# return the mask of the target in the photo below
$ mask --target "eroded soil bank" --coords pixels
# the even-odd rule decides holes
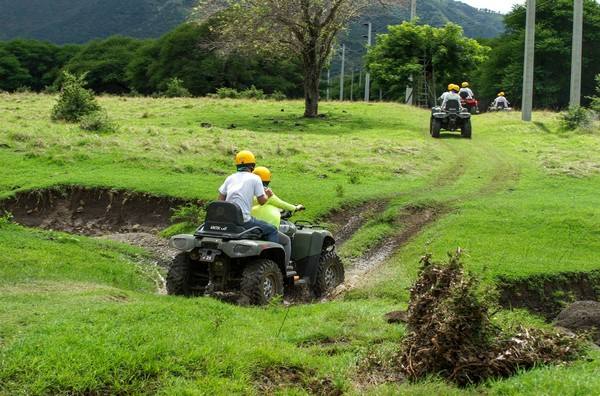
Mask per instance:
[[[26,226],[93,236],[115,233],[142,232],[148,232],[155,233],[169,226],[172,209],[185,204],[185,200],[169,197],[164,197],[130,191],[101,188],[92,188],[77,186],[63,186],[46,189],[16,193],[15,197],[0,202],[0,211],[10,212],[16,222]]]
[[[553,320],[567,304],[577,300],[587,300],[598,301],[600,297],[600,271],[593,271],[589,272],[568,272],[550,275],[544,274],[518,279],[499,278],[497,284],[500,294],[500,304],[507,308],[523,308],[540,315],[549,321]]]

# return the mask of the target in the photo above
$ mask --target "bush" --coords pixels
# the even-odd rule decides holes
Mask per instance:
[[[574,130],[578,128],[587,128],[591,126],[592,120],[592,116],[591,112],[587,109],[583,107],[576,106],[574,107],[570,107],[567,111],[562,113],[560,117],[560,122],[562,127],[567,130]]]
[[[110,119],[105,111],[98,111],[93,113],[88,114],[82,117],[80,121],[80,128],[84,130],[93,132],[106,133],[115,132],[118,130],[118,126]]]
[[[183,86],[183,80],[176,77],[174,77],[167,82],[167,89],[162,95],[169,98],[186,97],[191,97],[191,94],[188,89]]]
[[[240,94],[236,89],[232,88],[222,87],[223,88],[218,88],[216,92],[216,97],[220,98],[221,99],[235,99],[240,98]]]
[[[77,76],[66,71],[63,74],[63,80],[61,90],[57,102],[52,110],[51,116],[53,120],[63,120],[69,122],[77,122],[84,116],[98,111],[101,109],[94,96],[92,91],[85,88],[86,84],[85,79],[85,74]]]
[[[282,101],[287,99],[287,96],[282,92],[278,90],[275,90],[270,96],[271,99],[278,101]]]
[[[591,107],[594,111],[599,112],[600,112],[600,75],[599,73],[596,77],[596,95],[589,98],[590,100],[591,98]]]
[[[246,99],[252,99],[261,100],[266,99],[266,95],[263,90],[259,89],[257,89],[253,84],[251,87],[246,89],[241,92],[240,93],[240,97]]]

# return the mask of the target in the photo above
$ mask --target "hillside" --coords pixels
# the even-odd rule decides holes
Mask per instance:
[[[140,38],[158,37],[184,21],[197,0],[130,0],[126,1],[114,0],[99,1],[95,0],[58,0],[51,2],[40,0],[0,0],[0,39],[6,40],[18,37],[40,39],[60,44],[67,43],[82,43],[97,38],[118,34]],[[450,0],[425,0],[419,4],[418,11],[424,23],[439,25],[452,21],[463,26],[467,35],[474,37],[495,37],[503,31],[502,15],[476,9],[463,3]],[[407,9],[387,9],[383,11],[374,11],[371,19],[376,27],[382,30],[389,24],[397,23],[408,18]],[[359,22],[353,30],[357,31],[362,26]]]
[[[459,389],[434,377],[414,384],[398,376],[397,352],[406,332],[403,324],[388,324],[382,315],[407,306],[408,288],[415,279],[421,254],[431,252],[437,259],[459,246],[466,250],[466,267],[489,285],[498,285],[510,299],[505,307],[522,307],[535,301],[551,311],[573,297],[599,298],[598,284],[581,282],[598,274],[600,183],[600,135],[562,132],[553,113],[535,113],[535,123],[522,123],[518,113],[485,114],[473,119],[474,139],[431,139],[428,134],[429,112],[391,103],[322,103],[323,119],[302,119],[302,101],[260,101],[102,97],[98,100],[120,127],[113,133],[91,133],[70,124],[49,121],[54,95],[0,93],[0,161],[4,170],[0,185],[0,206],[9,206],[14,217],[0,215],[0,395],[437,395],[591,395],[600,393],[600,352],[596,350],[573,364],[535,367],[512,377]],[[155,216],[167,203],[194,199],[209,200],[232,167],[233,151],[252,147],[261,163],[274,170],[273,187],[281,197],[308,207],[297,219],[335,221],[328,213],[342,213],[340,225],[360,214],[358,223],[338,245],[347,268],[347,294],[320,303],[242,307],[208,298],[183,298],[160,294],[164,270],[155,265],[150,252],[105,239],[125,236],[132,238],[159,225]],[[542,318],[524,310],[502,309],[492,314],[494,323],[506,329],[522,325],[549,328]],[[131,222],[131,230],[105,227],[118,218]]]
[[[10,39],[18,37],[44,40],[59,44],[68,43],[82,43],[97,38],[102,38],[117,34],[139,38],[159,37],[184,21],[191,6],[195,4],[196,0],[129,0],[125,1],[117,0],[55,0],[51,2],[43,0],[0,0],[0,39]]]

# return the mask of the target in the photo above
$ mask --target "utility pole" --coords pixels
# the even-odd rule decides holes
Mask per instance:
[[[405,94],[405,103],[409,105],[413,105],[414,101],[414,97],[413,88],[412,86],[407,86]],[[416,0],[411,0],[411,7],[410,20],[411,22],[415,22],[417,18],[416,7]],[[411,75],[408,80],[412,83],[413,81],[413,76]]]
[[[340,80],[340,101],[344,101],[344,95],[345,75],[345,44],[343,44],[342,47],[341,69]]]
[[[581,105],[582,55],[583,18],[583,0],[574,0],[573,28],[572,49],[571,83],[570,86],[570,107],[577,107]]]
[[[533,91],[534,67],[535,39],[536,0],[527,0],[526,25],[525,50],[524,61],[522,111],[522,121],[531,121],[532,117]]]
[[[328,69],[327,72],[327,79],[326,96],[326,100],[329,101],[330,99],[330,69]]]
[[[365,102],[369,102],[370,98],[370,74],[367,70],[365,77],[365,94],[364,98]],[[365,27],[366,25],[368,29],[367,40],[367,49],[371,47],[372,41],[372,23],[370,22],[365,24]]]
[[[354,99],[354,93],[353,95],[354,87],[354,67],[352,67],[351,76],[350,99],[351,103]]]

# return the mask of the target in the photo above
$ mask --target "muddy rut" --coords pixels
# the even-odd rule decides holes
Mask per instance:
[[[356,287],[373,271],[377,269],[393,256],[396,251],[406,244],[414,237],[421,232],[422,229],[436,221],[445,211],[444,209],[431,207],[407,207],[396,221],[400,230],[398,233],[385,239],[361,257],[349,261],[346,265],[346,271],[345,282],[336,289],[330,296],[331,299],[339,296],[345,292]]]

